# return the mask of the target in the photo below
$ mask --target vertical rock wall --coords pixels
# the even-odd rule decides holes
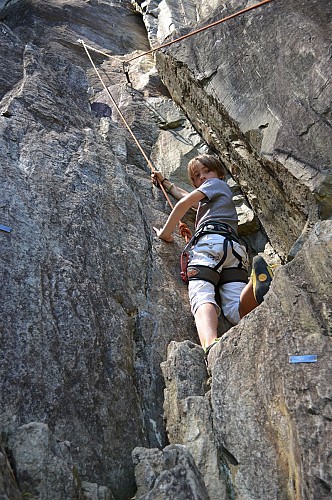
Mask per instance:
[[[91,66],[77,38],[84,36],[88,42],[120,55],[125,50],[148,48],[141,21],[127,3],[47,2],[19,2],[4,12],[1,28],[1,181],[1,223],[13,228],[12,233],[1,232],[3,286],[1,290],[1,431],[10,449],[15,449],[18,486],[27,493],[43,499],[46,489],[52,498],[69,498],[80,488],[80,481],[110,487],[117,498],[129,498],[135,490],[131,453],[135,446],[163,446],[166,442],[162,412],[163,381],[159,365],[165,357],[167,343],[172,338],[195,338],[187,304],[182,308],[186,292],[173,275],[177,277],[177,258],[172,247],[164,248],[158,241],[159,257],[154,258],[152,224],[164,218],[164,202],[151,184],[147,167],[111,110],[109,101],[98,103],[99,88],[94,75],[88,83],[86,72]],[[20,459],[22,448],[15,443],[30,424],[45,425],[56,441],[69,443],[65,459],[71,479],[60,492],[38,468],[42,481],[36,485],[36,474],[25,474],[26,461]],[[135,130],[149,152],[158,127],[148,125],[154,115],[140,99],[132,113]],[[127,90],[125,77],[118,64],[114,73],[120,78],[123,95],[131,104],[134,100]],[[42,457],[42,440],[20,440],[36,448],[31,454]],[[111,37],[117,24],[118,38]]]
[[[0,325],[0,428],[2,437],[0,478],[1,494],[19,498],[20,492],[38,498],[127,499],[136,493],[143,498],[171,497],[217,498],[219,490],[225,498],[250,498],[250,492],[309,496],[315,487],[323,499],[331,484],[326,448],[322,445],[328,432],[330,395],[324,381],[329,378],[324,366],[330,332],[330,284],[327,263],[313,269],[308,256],[314,254],[322,264],[331,254],[315,250],[330,246],[330,225],[322,225],[303,254],[282,272],[268,303],[230,333],[225,353],[211,352],[212,377],[209,382],[186,296],[186,289],[179,278],[178,257],[184,241],[177,235],[173,246],[157,240],[151,226],[163,224],[169,210],[160,192],[151,186],[149,170],[92,69],[78,38],[112,56],[91,52],[98,69],[148,155],[163,172],[187,188],[184,169],[189,158],[211,147],[222,153],[247,194],[275,244],[285,256],[302,229],[304,220],[316,221],[319,206],[328,207],[327,190],[320,201],[311,181],[298,182],[300,177],[270,158],[265,158],[239,118],[242,102],[234,117],[218,94],[209,95],[209,82],[226,69],[215,59],[216,74],[195,46],[187,45],[158,56],[158,65],[169,92],[158,76],[151,56],[138,59],[129,68],[130,86],[123,72],[122,61],[150,48],[141,18],[133,11],[130,1],[0,1],[1,15],[0,36],[0,223],[14,228],[10,234],[1,230],[2,310]],[[294,390],[287,389],[278,364],[263,361],[286,354],[285,336],[296,353],[314,347],[320,361],[312,368],[315,384],[293,380]],[[259,218],[249,209],[240,226],[257,252],[265,249],[266,237],[257,231]],[[187,28],[211,14],[216,2],[175,5],[186,12]],[[302,138],[328,123],[325,94],[329,86],[317,86],[323,117]],[[161,8],[172,11],[172,2],[153,2],[154,18],[149,12],[152,2],[141,2],[145,19],[157,19]],[[253,36],[259,27],[252,17],[234,24],[238,37],[244,29]],[[210,37],[201,44],[211,53],[216,40]],[[322,190],[328,179],[320,174],[314,176]],[[244,375],[235,370],[240,367],[251,376],[242,386]],[[260,419],[261,406],[268,417],[266,426]],[[171,344],[165,365],[169,342],[186,340],[185,344]],[[181,15],[172,13],[175,29]],[[172,104],[170,91],[183,110]],[[252,416],[252,426],[245,426],[248,414]],[[220,321],[220,333],[230,327]],[[269,409],[264,390],[274,404]],[[271,210],[271,199],[278,199],[278,205]],[[303,443],[311,435],[310,450]],[[298,10],[303,19],[307,13],[304,7]],[[185,219],[193,228],[193,215]],[[265,345],[259,347],[261,329]],[[248,207],[241,196],[239,206]],[[292,334],[291,325],[301,325]],[[273,350],[263,350],[270,341]]]

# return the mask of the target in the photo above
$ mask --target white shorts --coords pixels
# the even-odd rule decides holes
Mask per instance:
[[[215,267],[223,257],[224,253],[223,247],[224,241],[224,237],[217,234],[209,234],[201,237],[197,243],[190,249],[189,265],[205,265],[209,267]],[[234,325],[240,321],[239,310],[239,303],[240,295],[246,284],[241,282],[233,282],[222,285],[219,290],[221,298],[221,305],[224,316]],[[188,287],[189,296],[192,314],[195,316],[198,308],[205,303],[213,303],[219,316],[220,308],[217,303],[215,297],[215,289],[214,285],[204,280],[190,280]],[[227,244],[227,255],[223,264],[218,270],[220,273],[223,268],[238,267],[239,261],[233,254],[231,245]],[[243,267],[248,268],[248,257],[245,246],[233,241],[233,248],[242,258]]]

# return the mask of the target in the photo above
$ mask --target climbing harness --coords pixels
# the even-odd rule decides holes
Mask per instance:
[[[224,223],[210,221],[200,226],[195,233],[184,249],[181,255],[181,277],[183,281],[187,283],[193,280],[200,280],[207,281],[215,286],[217,299],[219,295],[217,293],[218,289],[224,284],[232,282],[239,282],[248,283],[248,271],[243,267],[242,257],[238,254],[234,248],[234,242],[241,244],[240,238],[228,224]],[[188,265],[189,259],[189,252],[192,246],[196,244],[200,238],[207,234],[218,234],[224,237],[223,248],[223,257],[214,267],[210,267],[203,265]],[[221,272],[218,271],[225,261],[227,256],[228,245],[230,245],[233,254],[239,262],[238,267],[227,268],[223,268]]]

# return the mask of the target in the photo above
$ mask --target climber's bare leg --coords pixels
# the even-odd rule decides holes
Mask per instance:
[[[202,347],[205,348],[211,344],[218,336],[217,332],[218,326],[218,316],[216,310],[215,305],[211,303],[204,303],[198,307],[195,316],[195,321],[198,334]]]

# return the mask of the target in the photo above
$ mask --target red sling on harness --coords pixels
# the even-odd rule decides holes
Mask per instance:
[[[188,253],[185,249],[181,254],[180,258],[180,262],[181,272],[180,271],[181,279],[186,283],[188,283],[189,279],[188,281],[187,271],[189,260],[189,251]]]

